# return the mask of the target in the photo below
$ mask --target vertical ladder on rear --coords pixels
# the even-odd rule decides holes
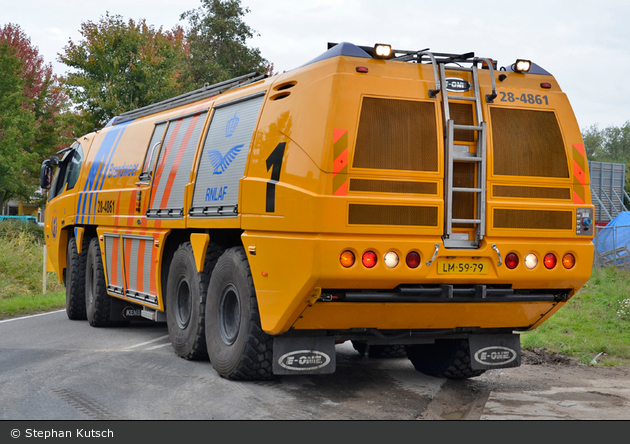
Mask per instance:
[[[445,126],[444,130],[445,152],[445,184],[444,188],[445,208],[445,222],[443,240],[445,248],[477,249],[485,234],[486,178],[486,149],[487,125],[483,118],[481,98],[478,75],[478,64],[484,62],[488,67],[490,76],[492,80],[492,94],[486,95],[485,100],[490,104],[496,97],[496,89],[493,66],[490,60],[482,58],[475,58],[473,53],[462,55],[439,54],[426,52],[422,52],[430,57],[434,67],[434,73],[440,77],[436,79],[436,90],[430,90],[430,94],[434,97],[441,91]],[[457,63],[457,66],[448,66],[449,71],[471,72],[473,96],[448,96],[445,68],[446,63]],[[450,115],[449,100],[474,102],[475,108],[475,121],[473,125],[466,125],[456,124]],[[468,219],[453,218],[453,193],[469,193],[475,196],[474,214]],[[474,163],[475,179],[473,187],[454,187],[454,165],[459,162]],[[476,133],[476,152],[471,153],[466,145],[456,145],[454,138],[455,130],[462,131],[470,131]],[[472,239],[467,233],[454,233],[453,228],[455,224],[466,224],[474,226],[474,235]],[[460,66],[464,63],[470,63],[470,67]]]

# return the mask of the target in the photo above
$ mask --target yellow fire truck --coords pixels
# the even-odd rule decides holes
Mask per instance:
[[[270,77],[249,74],[117,116],[101,130],[85,135],[42,165],[42,187],[50,191],[45,223],[50,265],[66,287],[68,317],[98,327],[126,324],[133,320],[165,322],[176,354],[186,359],[208,359],[221,376],[232,379],[266,379],[274,375],[332,373],[335,368],[335,344],[350,340],[359,352],[373,356],[405,353],[418,371],[439,377],[464,378],[478,376],[488,369],[520,366],[519,332],[534,329],[560,309],[589,278],[593,254],[593,219],[587,162],[580,131],[567,97],[551,74],[527,59],[499,68],[495,60],[463,54],[392,50],[390,45],[359,46],[341,42],[297,69]]]

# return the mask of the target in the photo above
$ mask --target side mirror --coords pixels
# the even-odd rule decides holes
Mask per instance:
[[[49,190],[51,186],[52,178],[52,171],[53,171],[50,160],[45,160],[42,165],[40,172],[40,186],[42,189]]]

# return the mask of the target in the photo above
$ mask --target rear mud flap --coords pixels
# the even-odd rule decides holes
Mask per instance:
[[[520,336],[516,334],[498,334],[494,335],[470,335],[469,342],[471,366],[472,370],[488,370],[493,369],[517,367],[521,365],[521,357]]]
[[[329,374],[334,373],[336,365],[335,352],[335,345],[334,338],[322,336],[320,337],[308,337],[304,338],[288,337],[278,337],[274,338],[273,352],[273,373],[277,375],[318,374]]]

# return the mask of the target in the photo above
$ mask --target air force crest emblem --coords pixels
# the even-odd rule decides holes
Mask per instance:
[[[208,152],[209,157],[211,163],[214,168],[213,174],[218,175],[222,174],[230,165],[240,152],[244,145],[243,144],[232,147],[224,156],[217,150],[212,150]]]

